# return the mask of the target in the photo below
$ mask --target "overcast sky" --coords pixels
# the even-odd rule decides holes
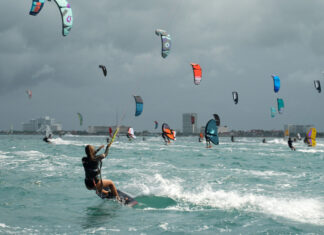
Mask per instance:
[[[122,124],[133,126],[135,130],[153,130],[153,121],[166,122],[174,129],[182,129],[182,112],[198,112],[198,124],[203,125],[217,112],[221,118],[221,124],[233,129],[283,129],[283,124],[314,124],[320,131],[324,131],[324,93],[317,93],[312,82],[319,79],[324,87],[324,1],[320,0],[148,0],[98,0],[94,1],[78,0],[69,0],[72,7],[74,18],[73,28],[67,37],[63,37],[60,13],[54,1],[47,2],[38,16],[29,16],[31,1],[22,0],[18,1],[2,1],[0,11],[0,129],[7,130],[14,124],[14,129],[21,130],[21,122],[48,115],[63,125],[64,129],[84,130],[90,125],[114,125],[117,113],[120,118],[125,114]],[[161,56],[161,42],[154,32],[156,28],[164,29],[172,36],[172,52],[165,60]],[[200,86],[194,85],[190,62],[201,64],[203,77]],[[270,118],[270,107],[275,106],[277,97],[283,98],[285,102],[284,114]],[[135,103],[132,95],[141,95],[144,101],[144,110],[141,116],[135,117]],[[276,94],[273,90],[272,73],[281,77],[281,90]],[[104,77],[97,65],[107,65],[108,77]],[[239,102],[236,106],[231,97],[234,90],[239,92]],[[79,127],[77,112],[83,113],[84,125]],[[26,89],[31,89],[33,93],[32,100],[27,99]]]

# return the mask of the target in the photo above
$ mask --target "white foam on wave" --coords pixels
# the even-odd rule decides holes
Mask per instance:
[[[11,157],[13,156],[2,155],[0,152],[0,160],[7,159],[13,158]]]
[[[70,133],[67,133],[62,136],[67,137],[76,137],[78,135],[74,135]]]
[[[287,177],[292,176],[288,174],[283,172],[267,171],[248,170],[238,169],[231,169],[231,171],[233,171],[250,175],[265,177],[276,176],[289,176]]]
[[[286,145],[287,145],[287,141],[281,138],[279,139],[268,140],[267,143],[281,144]]]
[[[35,150],[31,150],[29,151],[19,151],[13,152],[15,155],[29,157],[44,157],[45,155],[41,152]]]
[[[168,223],[166,222],[164,223],[162,223],[158,226],[161,228],[166,231],[168,230]]]
[[[207,187],[200,193],[192,195],[184,195],[186,200],[197,205],[210,206],[227,210],[230,209],[236,209],[250,212],[263,213],[271,215],[283,217],[289,219],[303,223],[309,223],[313,224],[324,225],[324,207],[323,202],[315,199],[307,198],[290,198],[276,197],[261,195],[257,195],[252,193],[244,194],[234,191],[228,191],[220,190],[214,191]]]
[[[311,153],[320,153],[324,152],[324,150],[313,148],[309,149],[297,149],[296,151],[300,152]]]
[[[234,209],[241,210],[246,212],[261,213],[273,216],[277,216],[299,222],[320,225],[324,225],[324,203],[319,199],[296,197],[294,196],[290,197],[274,196],[260,195],[253,193],[244,193],[236,191],[213,190],[209,185],[207,185],[200,189],[186,191],[182,186],[183,184],[181,179],[177,178],[170,180],[165,179],[159,174],[155,174],[154,177],[148,178],[149,183],[145,184],[139,185],[145,194],[153,194],[159,196],[166,196],[178,200],[196,205],[198,208],[203,206],[228,210]],[[186,207],[180,207],[180,209],[178,204],[176,207],[179,210],[186,210]]]
[[[238,137],[235,139],[235,143],[243,143],[247,144],[248,143],[254,143],[256,142],[255,138],[240,137]]]
[[[37,229],[26,228],[22,228],[15,226],[9,226],[5,224],[1,223],[0,224],[0,233],[3,234],[38,234],[41,232]]]
[[[66,140],[59,138],[54,138],[50,140],[53,144],[58,145],[70,145],[81,146],[85,146],[86,144],[80,141],[70,140]]]
[[[324,144],[320,143],[318,139],[317,142],[316,146],[319,147],[324,147]]]

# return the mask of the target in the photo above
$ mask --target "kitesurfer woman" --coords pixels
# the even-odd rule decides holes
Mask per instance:
[[[102,162],[101,162],[108,154],[110,146],[112,142],[110,142],[107,146],[104,153],[99,155],[95,155],[104,147],[104,145],[100,146],[97,150],[91,145],[87,145],[85,148],[85,152],[87,156],[82,158],[82,161],[85,172],[85,184],[88,190],[94,190],[107,196],[107,197],[111,196],[116,197],[117,201],[119,198],[117,190],[114,184],[111,180],[105,179],[101,179],[101,166]],[[110,192],[106,191],[107,190],[103,189],[108,187],[110,190]]]

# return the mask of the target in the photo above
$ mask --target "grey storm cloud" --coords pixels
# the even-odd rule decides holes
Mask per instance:
[[[4,1],[0,10],[0,106],[3,111],[0,116],[0,129],[8,129],[12,123],[19,130],[22,122],[41,116],[49,115],[62,123],[65,129],[79,129],[76,112],[83,113],[85,125],[106,125],[115,124],[117,115],[126,114],[122,124],[133,126],[135,130],[153,130],[153,121],[167,122],[172,128],[181,129],[182,112],[197,112],[199,125],[204,125],[216,112],[221,116],[222,123],[234,129],[282,129],[284,123],[313,124],[323,131],[323,93],[319,94],[314,89],[313,80],[320,80],[324,84],[323,74],[324,48],[323,44],[324,30],[324,2],[319,0],[272,0],[268,1],[252,0],[235,1],[231,0],[168,0],[164,1],[124,0],[117,1],[107,0],[88,1],[82,0],[70,0],[74,17],[74,25],[68,37],[61,36],[62,25],[58,8],[53,1],[47,2],[38,17],[28,15],[32,1]],[[162,28],[172,35],[172,47],[170,55],[165,59],[160,58],[161,42],[154,32],[156,28]],[[203,71],[202,85],[194,86],[190,62],[200,63]],[[277,97],[283,97],[286,106],[284,114],[270,119],[270,107],[275,106]],[[144,100],[144,113],[135,119],[133,95],[141,95]],[[280,76],[283,85],[279,94],[273,94],[272,73]],[[239,105],[234,105],[231,94],[234,90],[239,91]],[[106,64],[108,72],[107,78],[103,77],[98,64]],[[25,89],[33,90],[33,98],[28,100]]]

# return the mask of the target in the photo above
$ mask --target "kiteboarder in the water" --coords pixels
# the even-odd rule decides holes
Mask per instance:
[[[205,128],[205,134],[206,144],[206,148],[210,148],[212,147],[211,143],[218,145],[219,144],[218,131],[217,121],[214,119],[212,119],[208,121]]]
[[[101,172],[102,160],[108,155],[109,149],[112,143],[111,141],[107,146],[105,151],[103,154],[97,155],[96,155],[104,146],[105,145],[100,146],[96,151],[95,149],[92,145],[88,145],[85,147],[85,151],[87,156],[82,158],[82,161],[85,172],[85,184],[88,190],[96,190],[98,194],[99,193],[105,194],[107,197],[112,196],[116,197],[117,201],[119,198],[117,190],[114,184],[111,180],[101,178]],[[110,192],[107,191],[102,188],[106,188],[108,187],[110,188]]]
[[[206,148],[212,148],[211,141],[208,139],[206,139]]]
[[[211,141],[207,136],[205,136],[206,142],[206,148],[212,148]]]
[[[202,142],[204,137],[202,132],[201,134],[200,132],[199,138],[199,142]]]
[[[289,137],[288,141],[288,145],[290,148],[290,149],[295,151],[296,150],[292,143],[293,143],[292,139]]]
[[[50,139],[52,139],[52,135],[50,133],[49,136],[45,136],[43,139],[43,141],[47,143],[51,143]]]
[[[129,133],[127,133],[126,136],[130,142],[131,140],[132,142],[132,139]]]
[[[166,145],[172,142],[169,140],[174,140],[175,142],[176,138],[176,131],[171,129],[168,125],[169,124],[163,123],[162,126],[162,138],[163,138]]]
[[[164,132],[162,133],[162,137],[164,140],[165,144],[167,144],[171,143],[170,139],[168,138]]]

